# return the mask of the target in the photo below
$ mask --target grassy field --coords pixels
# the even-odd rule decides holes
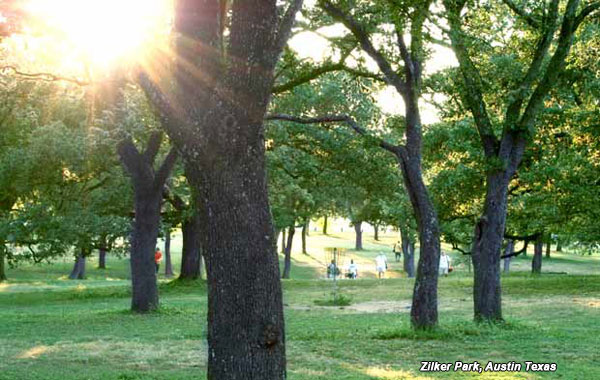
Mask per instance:
[[[600,379],[600,257],[552,253],[552,259],[544,259],[542,276],[531,276],[529,272],[531,256],[514,260],[512,273],[503,277],[503,302],[506,324],[498,326],[477,325],[472,322],[472,279],[466,264],[459,264],[450,276],[440,279],[439,296],[440,328],[433,332],[415,333],[408,327],[413,280],[406,278],[392,257],[391,246],[397,235],[391,232],[376,243],[366,234],[364,251],[352,252],[353,234],[335,231],[330,237],[315,234],[309,237],[308,255],[301,254],[299,235],[293,253],[292,279],[284,281],[289,379],[546,379]],[[9,282],[0,285],[0,379],[188,379],[205,377],[206,288],[203,282],[180,284],[161,277],[161,310],[150,315],[134,315],[129,312],[127,260],[109,257],[107,270],[97,270],[93,259],[88,265],[88,279],[73,282],[66,278],[72,263],[68,260],[36,266],[25,266],[8,271]],[[526,372],[500,373],[419,373],[420,362],[426,360],[449,362],[459,361],[533,362],[558,363],[555,373]],[[316,306],[315,301],[328,300],[332,290],[332,281],[323,279],[328,258],[323,247],[347,248],[343,262],[353,259],[360,265],[360,279],[339,281],[339,291],[353,301],[345,307]],[[385,251],[390,261],[389,277],[381,281],[374,277],[374,256]],[[179,264],[180,240],[174,239],[175,266]],[[453,254],[454,263],[463,259]]]

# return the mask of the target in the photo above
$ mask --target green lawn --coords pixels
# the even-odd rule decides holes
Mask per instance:
[[[503,304],[507,324],[500,326],[475,325],[472,321],[472,280],[466,265],[459,265],[450,277],[440,279],[439,301],[440,329],[427,333],[414,333],[409,327],[409,309],[413,284],[400,270],[402,264],[393,262],[390,247],[397,235],[390,233],[377,242],[365,235],[365,252],[352,252],[352,234],[344,232],[328,237],[316,234],[309,237],[309,256],[299,252],[299,236],[293,255],[292,279],[284,282],[287,331],[288,373],[290,379],[466,379],[471,378],[494,379],[600,379],[600,257],[552,253],[552,259],[544,261],[543,271],[552,272],[533,277],[528,274],[531,256],[514,260],[512,274],[503,277]],[[93,261],[88,264],[88,279],[74,282],[66,279],[71,263],[68,259],[51,265],[27,266],[7,271],[11,281],[0,285],[0,379],[181,379],[202,378],[205,372],[206,290],[202,282],[185,285],[173,283],[161,277],[161,311],[150,315],[134,315],[129,312],[127,260],[109,257],[107,271],[97,270]],[[474,361],[557,362],[556,373],[419,373],[421,360],[445,362]],[[361,267],[361,279],[339,281],[340,292],[352,299],[352,305],[344,307],[315,306],[315,301],[328,299],[333,282],[323,279],[327,257],[322,247],[348,247],[344,260],[355,259]],[[379,251],[388,253],[391,270],[386,280],[374,279],[373,260]],[[180,245],[177,238],[174,242],[174,260],[178,266]],[[453,255],[456,263],[461,257]]]

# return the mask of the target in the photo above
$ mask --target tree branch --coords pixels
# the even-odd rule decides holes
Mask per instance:
[[[508,6],[515,14],[519,16],[529,25],[534,28],[539,28],[541,27],[541,23],[534,17],[523,9],[518,7],[512,0],[502,0],[502,2]]]
[[[303,4],[303,0],[291,0],[291,3],[282,18],[279,27],[277,31],[276,38],[274,44],[275,50],[278,54],[282,52],[288,40],[293,26],[295,21],[297,12],[301,10]]]
[[[600,9],[600,1],[594,1],[586,6],[577,16],[575,20],[575,28],[577,29],[583,21],[595,11],[599,9]]]
[[[155,187],[159,188],[163,187],[175,164],[178,157],[178,153],[176,148],[172,147],[158,170],[155,176],[154,183]]]
[[[43,72],[35,73],[26,73],[19,70],[14,66],[4,66],[0,68],[0,72],[3,74],[7,74],[7,72],[11,72],[16,75],[29,79],[34,80],[39,80],[48,82],[63,81],[72,83],[81,86],[85,86],[93,84],[91,81],[85,81],[75,78],[64,77],[50,73]]]
[[[357,123],[354,119],[347,115],[327,115],[319,117],[309,118],[303,118],[285,114],[273,114],[265,116],[265,120],[279,120],[293,122],[301,124],[310,124],[338,122],[346,123],[349,126],[358,134],[365,136],[370,136],[368,132]],[[377,142],[380,147],[393,153],[398,156],[400,151],[405,147],[401,146],[398,146],[391,144],[380,138],[376,138]]]
[[[353,17],[346,13],[340,8],[334,5],[328,0],[321,0],[321,4],[324,10],[334,18],[343,23],[352,33],[359,42],[364,51],[375,61],[385,78],[387,83],[393,86],[402,94],[406,93],[407,90],[405,81],[396,73],[389,62],[374,46],[368,34],[364,29]]]
[[[163,134],[160,130],[152,133],[148,141],[146,149],[143,154],[145,160],[150,164],[154,162],[155,158],[158,153],[163,138]]]

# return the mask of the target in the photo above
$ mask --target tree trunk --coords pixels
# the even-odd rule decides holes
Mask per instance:
[[[374,239],[375,241],[379,241],[379,229],[377,224],[375,224],[373,225],[374,229]]]
[[[562,252],[562,244],[560,240],[557,240],[556,251],[557,252]]]
[[[546,244],[546,252],[545,254],[547,259],[550,259],[551,257],[551,244],[550,239]]]
[[[504,235],[506,216],[508,182],[514,172],[501,171],[489,174],[487,178],[487,188],[483,213],[475,228],[472,253],[472,259],[474,270],[474,317],[476,321],[502,321],[500,269],[500,256]]]
[[[200,221],[199,216],[195,215],[192,217],[183,221],[182,229],[183,237],[182,259],[179,279],[185,279],[189,280],[198,279],[200,276],[200,266],[201,250]]]
[[[69,276],[69,279],[73,280],[78,279],[85,279],[86,262],[86,258],[82,252],[81,254],[77,256],[73,267],[72,271]]]
[[[303,254],[307,254],[307,245],[306,238],[308,234],[308,223],[305,223],[302,228],[302,252]]]
[[[268,202],[264,154],[256,154],[264,149],[264,142],[258,140],[253,148],[226,154],[214,153],[220,161],[216,165],[205,158],[198,161],[206,164],[193,171],[190,177],[193,187],[200,190],[198,213],[200,217],[202,247],[207,270],[208,300],[208,379],[285,379],[285,345],[283,307],[279,264]],[[249,127],[235,130],[249,131],[254,129]],[[231,139],[227,139],[227,145],[231,146]]]
[[[306,236],[310,236],[310,219],[307,219],[305,224]]]
[[[171,234],[170,227],[166,227],[165,230],[164,255],[165,253],[165,277],[170,278],[174,276],[172,263],[171,250]]]
[[[286,228],[284,228],[282,229],[281,244],[281,253],[285,253],[286,245]]]
[[[160,217],[160,192],[141,191],[141,189],[136,189],[134,197],[135,199],[135,217],[133,225],[133,230],[130,256],[131,266],[132,292],[132,302],[131,307],[133,311],[142,313],[152,311],[158,308],[158,294],[156,265],[154,256],[158,236]]]
[[[513,254],[514,250],[514,241],[512,240],[508,240],[507,243],[505,250],[505,255]],[[504,263],[504,270],[503,268],[504,273],[509,273],[510,269],[510,265],[511,259],[513,257],[508,257],[503,259]]]
[[[362,239],[362,221],[355,221],[353,223],[355,231],[355,251],[359,251],[363,250]]]
[[[328,221],[328,216],[326,215],[324,216],[323,229],[323,235],[327,235]]]
[[[534,255],[532,261],[532,273],[535,274],[541,274],[542,264],[543,245],[544,245],[541,235],[541,233],[536,240],[534,246]]]
[[[409,234],[401,229],[401,240],[402,250],[404,258],[403,264],[403,268],[405,272],[409,278],[413,278],[415,276],[414,257],[414,251],[415,247],[414,243],[410,238]]]
[[[98,269],[106,269],[106,249],[104,248],[100,248],[99,250],[99,254]]]
[[[0,282],[6,281],[7,279],[7,277],[5,271],[5,248],[6,247],[2,246],[0,248]]]
[[[291,254],[293,239],[295,233],[295,229],[293,225],[292,227],[289,227],[289,229],[285,251],[284,265],[284,269],[282,278],[286,279],[290,279],[291,263]]]

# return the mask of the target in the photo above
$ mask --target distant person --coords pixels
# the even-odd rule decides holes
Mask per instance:
[[[376,264],[376,269],[378,273],[378,278],[383,278],[387,269],[387,258],[385,254],[381,253],[375,258]]]
[[[162,253],[158,247],[156,247],[155,253],[155,257],[156,271],[157,274],[159,271],[160,263],[162,259]]]
[[[397,262],[401,260],[402,254],[401,242],[399,241],[393,245],[393,252],[395,256],[395,259]]]
[[[336,274],[337,270],[336,263],[335,265],[335,260],[331,260],[331,263],[328,265],[327,270],[327,277],[330,278],[334,278]]]
[[[446,253],[442,251],[440,258],[439,273],[441,275],[448,276],[451,266],[451,262],[450,258]]]
[[[358,277],[358,268],[357,263],[356,265],[352,259],[347,269],[348,271],[348,278],[355,279]]]

